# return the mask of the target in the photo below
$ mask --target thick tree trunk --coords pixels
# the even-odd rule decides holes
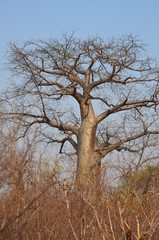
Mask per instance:
[[[95,151],[96,146],[97,148],[98,142],[96,138],[96,127],[94,114],[92,106],[90,105],[89,111],[87,115],[84,118],[81,125],[78,136],[78,142],[77,163],[77,169],[76,186],[87,198],[92,199],[96,198],[97,194],[99,197],[100,187],[100,175],[101,161],[101,157],[98,152]]]

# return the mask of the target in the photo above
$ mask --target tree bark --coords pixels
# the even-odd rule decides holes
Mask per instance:
[[[93,109],[91,102],[90,101],[87,107],[87,113],[85,107],[83,107],[81,111],[82,119],[83,119],[79,130],[78,137],[77,161],[77,167],[76,186],[79,191],[88,199],[92,200],[96,198],[96,196],[99,196],[100,188],[100,174],[101,162],[102,156],[94,150],[96,149],[98,145],[98,141],[96,137],[96,124],[95,117]]]

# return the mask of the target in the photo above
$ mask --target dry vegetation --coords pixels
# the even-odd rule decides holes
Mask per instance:
[[[73,186],[74,176],[72,172],[72,183],[70,178],[64,181],[63,176],[68,177],[63,172],[64,170],[57,158],[51,166],[49,160],[38,156],[35,147],[30,145],[29,140],[20,146],[14,141],[15,131],[6,135],[1,132],[0,166],[1,170],[0,175],[0,184],[1,188],[0,203],[0,239],[10,240],[14,239],[21,240],[28,240],[39,239],[43,240],[76,239],[80,239],[84,240],[89,239],[115,240],[122,239],[147,239],[158,240],[159,230],[159,189],[158,185],[159,177],[159,167],[150,165],[141,170],[137,171],[132,170],[127,177],[123,176],[117,187],[110,186],[105,179],[102,184],[102,193],[96,203],[91,202],[74,192]]]

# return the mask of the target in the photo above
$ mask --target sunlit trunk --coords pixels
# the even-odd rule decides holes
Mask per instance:
[[[85,196],[90,196],[91,199],[94,196],[99,192],[100,188],[100,178],[101,156],[95,150],[98,144],[98,142],[96,138],[96,128],[94,112],[91,104],[90,104],[88,113],[83,119],[81,126],[79,130],[78,138],[78,142],[77,163],[77,170],[76,185],[79,190],[83,192]]]

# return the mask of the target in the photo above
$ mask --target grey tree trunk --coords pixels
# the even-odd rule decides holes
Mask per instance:
[[[77,168],[76,187],[86,196],[92,199],[97,195],[99,195],[100,189],[100,178],[101,158],[102,158],[99,153],[95,151],[98,145],[98,141],[96,137],[96,125],[95,117],[93,109],[91,102],[88,102],[90,103],[86,106],[83,105],[81,108],[81,112],[82,120],[81,126],[79,130],[78,137],[77,161]]]

